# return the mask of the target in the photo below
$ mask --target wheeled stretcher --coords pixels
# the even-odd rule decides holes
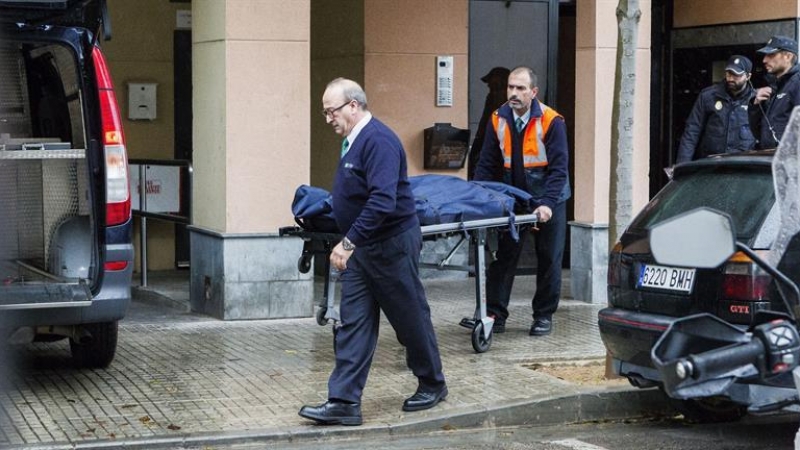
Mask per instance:
[[[437,263],[422,263],[421,267],[443,270],[457,270],[468,271],[474,274],[476,289],[476,307],[472,317],[466,317],[461,320],[460,325],[472,329],[471,338],[473,349],[478,353],[486,352],[491,347],[494,318],[487,316],[486,297],[486,250],[491,241],[495,242],[497,232],[512,226],[518,233],[520,227],[535,226],[538,221],[536,213],[516,216],[481,219],[452,223],[420,226],[424,240],[447,238],[460,235],[459,239],[447,254]],[[302,253],[298,260],[298,269],[303,273],[307,273],[311,268],[313,255],[323,255],[326,275],[323,297],[316,315],[317,322],[321,325],[331,323],[336,327],[340,320],[339,312],[335,297],[335,284],[340,273],[330,266],[329,257],[332,248],[343,238],[340,234],[304,230],[299,227],[284,227],[279,230],[280,236],[294,236],[302,238],[304,242]],[[456,252],[466,242],[472,242],[474,266],[459,266],[450,264],[450,260]]]

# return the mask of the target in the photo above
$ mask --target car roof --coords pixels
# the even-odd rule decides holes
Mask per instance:
[[[748,169],[757,170],[770,170],[775,152],[775,150],[765,150],[761,151],[754,151],[717,155],[684,163],[679,164],[675,166],[674,177],[678,177],[701,171],[705,171],[714,168]]]

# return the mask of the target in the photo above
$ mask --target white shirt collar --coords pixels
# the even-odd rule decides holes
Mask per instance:
[[[527,124],[530,118],[531,113],[531,109],[529,108],[526,112],[526,113],[521,116],[518,116],[515,111],[513,113],[515,123],[517,119],[522,119],[523,123]]]
[[[368,111],[367,111],[364,116],[353,128],[349,134],[346,138],[348,142],[348,147],[350,148],[362,129],[363,129],[372,118],[372,114]]]

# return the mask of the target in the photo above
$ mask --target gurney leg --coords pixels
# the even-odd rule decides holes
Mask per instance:
[[[459,240],[452,248],[444,258],[439,262],[438,267],[440,269],[445,269],[449,265],[452,258],[455,254],[460,248],[466,239],[464,235],[461,235]]]
[[[340,316],[338,308],[335,304],[336,283],[341,273],[335,268],[331,267],[327,275],[328,280],[326,285],[327,299],[326,314],[325,312],[324,318],[329,322],[333,323],[334,327],[338,326],[340,320]]]
[[[326,270],[323,298],[316,313],[316,320],[319,325],[323,326],[327,324],[332,320],[336,324],[340,321],[340,317],[338,309],[335,304],[336,282],[338,279],[340,272],[331,266],[330,260],[326,258],[325,266]]]
[[[477,229],[473,235],[475,242],[475,252],[474,259],[475,263],[476,297],[477,301],[476,310],[475,325],[472,335],[472,341],[473,349],[480,354],[486,351],[490,348],[492,340],[492,329],[494,322],[493,318],[487,316],[486,297],[486,274],[485,265],[486,229]]]

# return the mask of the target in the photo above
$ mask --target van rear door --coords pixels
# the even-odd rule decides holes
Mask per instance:
[[[3,26],[3,38],[0,42],[0,94],[5,102],[0,109],[0,206],[3,212],[0,217],[3,233],[0,237],[0,311],[84,307],[92,304],[93,292],[101,278],[97,224],[99,216],[92,187],[96,185],[87,167],[96,156],[96,130],[91,130],[91,121],[86,121],[89,97],[85,93],[85,55],[74,55],[92,48],[87,35],[99,29],[105,0],[0,0],[0,22]],[[79,33],[71,32],[75,28],[87,31]]]

